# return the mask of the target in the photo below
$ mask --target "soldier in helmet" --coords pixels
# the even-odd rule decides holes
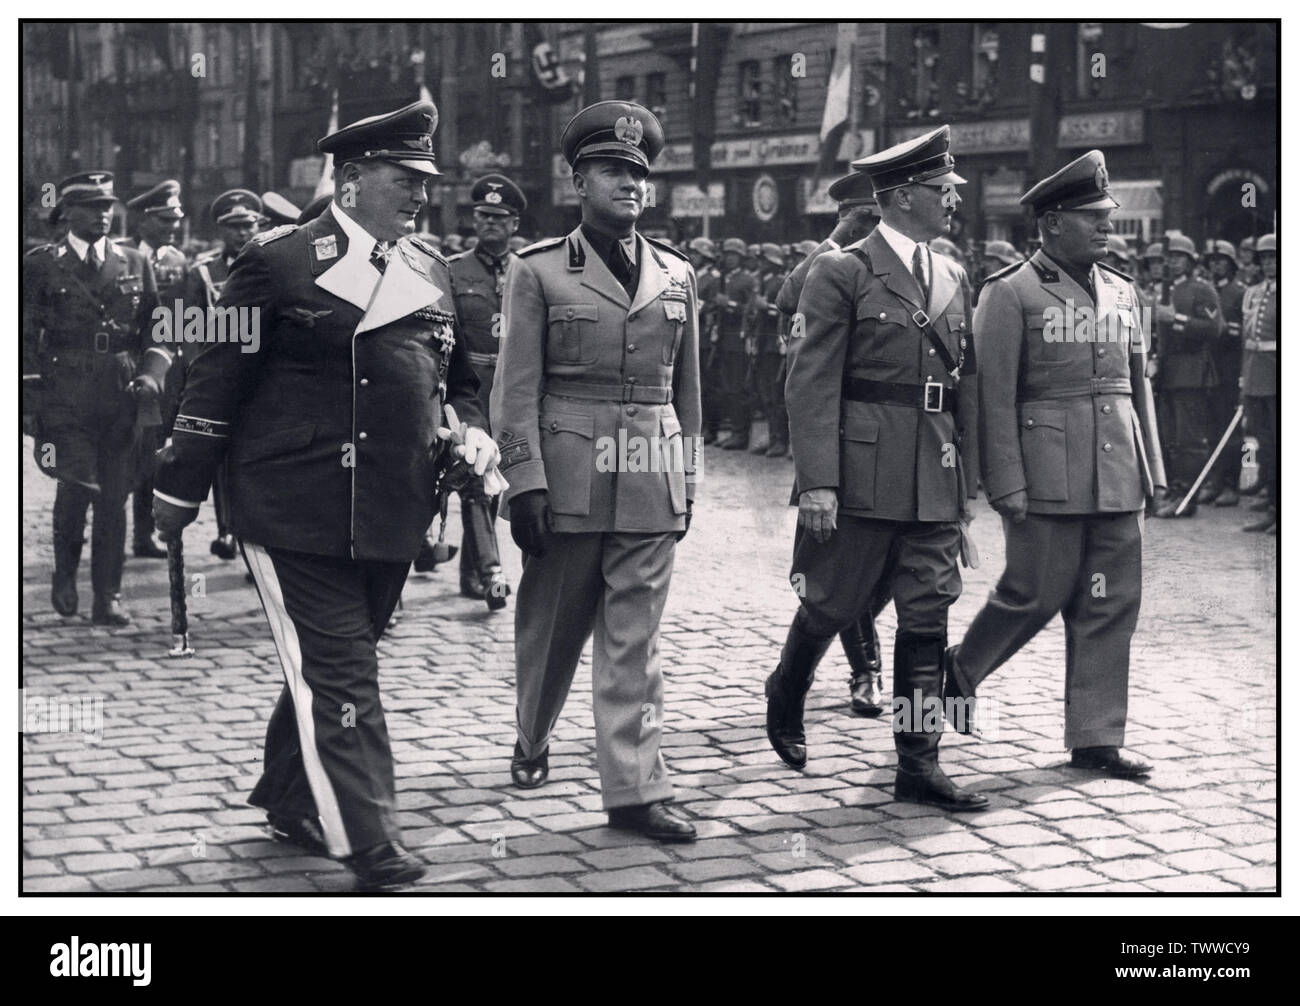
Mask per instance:
[[[1213,343],[1210,349],[1214,365],[1216,382],[1209,392],[1210,416],[1210,445],[1214,445],[1232,420],[1240,395],[1239,383],[1241,374],[1243,301],[1246,287],[1237,280],[1237,252],[1232,243],[1225,240],[1208,241],[1204,259],[1220,302],[1224,326],[1223,337]],[[1238,426],[1224,448],[1198,494],[1197,503],[1226,507],[1238,505],[1242,461],[1241,434]]]
[[[717,297],[721,284],[721,274],[716,267],[717,254],[715,244],[707,237],[699,236],[689,242],[687,253],[696,272],[699,306],[699,325],[701,353],[702,444],[707,445],[716,443],[723,402],[718,377],[717,343],[718,339],[718,308]]]
[[[1247,237],[1241,241],[1238,247],[1238,258],[1239,273],[1238,278],[1242,283],[1247,288],[1261,281],[1263,277],[1257,254],[1255,237]]]
[[[1241,403],[1244,408],[1244,432],[1255,436],[1258,442],[1259,480],[1264,493],[1260,501],[1250,507],[1261,516],[1244,527],[1244,531],[1276,534],[1280,515],[1278,455],[1277,449],[1279,423],[1277,381],[1278,318],[1277,239],[1273,233],[1259,238],[1255,248],[1263,279],[1247,289],[1243,302],[1243,354],[1241,378]]]
[[[728,238],[723,243],[722,279],[716,302],[718,306],[718,329],[717,354],[715,358],[725,421],[729,421],[731,434],[720,446],[725,450],[747,450],[750,442],[750,424],[752,408],[746,382],[748,366],[747,339],[753,327],[752,303],[759,287],[755,277],[742,266],[748,252],[745,244],[740,238]]]
[[[765,243],[760,246],[761,262],[760,284],[756,291],[754,301],[751,367],[752,379],[750,383],[757,404],[767,423],[768,439],[751,447],[750,452],[774,458],[784,457],[788,449],[788,429],[783,390],[783,360],[785,344],[785,318],[779,310],[776,301],[785,279],[785,256],[778,244]]]

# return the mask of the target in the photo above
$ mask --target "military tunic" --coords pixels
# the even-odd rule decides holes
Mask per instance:
[[[1249,434],[1258,439],[1260,478],[1275,507],[1279,505],[1278,436],[1279,424],[1278,401],[1278,325],[1277,280],[1266,280],[1246,289],[1243,301],[1243,352],[1241,368],[1242,378],[1241,392]]]
[[[1156,349],[1158,364],[1155,388],[1157,394],[1167,399],[1164,406],[1167,421],[1161,430],[1167,452],[1171,484],[1183,491],[1196,479],[1208,456],[1210,402],[1209,393],[1217,382],[1213,349],[1224,330],[1224,322],[1216,290],[1206,282],[1184,276],[1173,282],[1170,289],[1171,320],[1157,321]]]

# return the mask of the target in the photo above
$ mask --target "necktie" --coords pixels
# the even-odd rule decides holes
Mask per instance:
[[[92,273],[96,274],[99,272],[102,262],[94,243],[88,246],[85,262]]]
[[[388,261],[388,257],[390,250],[390,242],[376,242],[375,246],[370,256],[370,263],[382,274],[385,272]]]
[[[922,295],[923,304],[928,304],[929,298],[929,290],[924,267],[922,245],[916,244],[912,260],[912,271]]]
[[[611,270],[630,297],[633,295],[632,278],[634,271],[634,265],[621,242],[615,240],[609,254],[609,265]]]

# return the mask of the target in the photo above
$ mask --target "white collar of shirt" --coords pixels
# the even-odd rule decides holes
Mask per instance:
[[[634,264],[637,262],[637,244],[635,232],[625,238],[618,239],[628,257],[630,262]]]
[[[67,237],[69,245],[81,261],[85,262],[90,244],[69,231]],[[93,243],[101,263],[106,260],[107,242],[107,237],[103,236]]]
[[[910,272],[912,268],[913,256],[919,243],[909,238],[881,221],[876,227]],[[928,281],[930,277],[929,247],[922,256],[922,269]]]
[[[148,258],[151,260],[155,257],[156,251],[147,241],[141,238],[138,244],[138,250]]]
[[[358,246],[364,250],[364,254],[368,259],[378,242],[358,223],[331,201],[330,209],[348,239],[349,246]]]

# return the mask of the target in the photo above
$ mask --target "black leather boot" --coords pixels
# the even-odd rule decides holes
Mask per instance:
[[[131,618],[121,605],[121,587],[124,564],[127,523],[125,498],[108,501],[101,496],[93,503],[93,518],[91,536],[91,577],[93,593],[92,624],[120,627],[130,624]]]
[[[986,809],[987,797],[960,789],[948,779],[938,764],[939,747],[944,726],[943,700],[943,658],[946,642],[943,637],[900,634],[896,638],[894,660],[894,692],[897,713],[903,722],[894,724],[898,766],[895,782],[895,800],[935,806],[948,811],[967,812]]]
[[[840,639],[851,670],[850,687],[851,709],[854,714],[873,718],[879,716],[884,710],[883,695],[883,679],[878,636],[873,616],[869,612],[840,632]]]
[[[803,723],[804,699],[814,679],[816,665],[828,647],[833,637],[818,637],[808,634],[802,627],[802,612],[798,612],[792,621],[778,666],[765,682],[765,693],[768,699],[766,721],[767,734],[772,747],[783,761],[795,768],[803,768],[807,761],[806,741]]]
[[[53,534],[54,568],[51,586],[51,603],[57,613],[66,617],[76,614],[79,604],[76,582],[79,563],[82,554],[87,510],[89,497],[85,490],[60,482],[57,488],[53,512]]]
[[[469,562],[461,562],[461,593],[485,600],[490,611],[497,611],[505,607],[510,588],[501,569],[499,547],[495,531],[495,505],[484,499],[467,499],[462,496],[462,515],[464,532],[462,556],[469,553]],[[477,589],[467,592],[467,585]]]
[[[130,614],[122,607],[120,594],[102,594],[96,593],[93,600],[92,611],[92,624],[120,628],[131,624]]]

